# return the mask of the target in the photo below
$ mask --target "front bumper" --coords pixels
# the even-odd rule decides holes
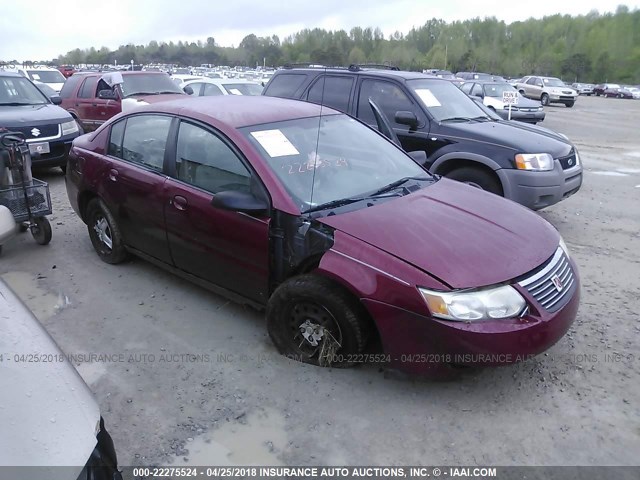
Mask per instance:
[[[68,156],[73,140],[78,135],[73,135],[71,136],[67,136],[57,140],[49,141],[49,146],[50,152],[45,154],[32,154],[32,166],[37,168],[40,167],[44,168],[64,166],[66,165]],[[39,143],[31,141],[27,143]]]
[[[579,281],[576,274],[576,287],[571,299],[558,311],[551,313],[547,312],[530,296],[521,290],[529,305],[529,312],[521,318],[507,320],[470,323],[444,321],[421,315],[388,304],[367,299],[362,301],[375,321],[388,362],[387,368],[409,374],[434,377],[450,375],[452,367],[458,365],[479,367],[505,365],[526,360],[549,349],[566,333],[576,318],[580,298]]]
[[[511,120],[515,120],[527,123],[535,123],[542,122],[545,118],[546,114],[543,110],[533,112],[517,110],[512,110],[511,115]],[[503,110],[496,110],[496,114],[497,112],[504,120],[508,119],[508,109]]]
[[[117,458],[112,438],[104,427],[104,421],[101,417],[100,422],[100,431],[97,435],[97,444],[85,466],[76,480],[122,480],[122,476],[117,467]]]
[[[560,163],[557,159],[554,163],[554,170],[546,172],[536,172],[513,169],[501,169],[496,171],[501,180],[504,190],[504,196],[533,210],[538,210],[555,204],[577,192],[582,184],[583,173],[582,164],[568,169],[563,169]]]
[[[549,93],[549,98],[551,103],[572,103],[576,101],[578,95],[558,94],[551,93],[550,95]]]

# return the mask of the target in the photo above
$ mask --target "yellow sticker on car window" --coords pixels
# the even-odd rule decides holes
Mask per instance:
[[[282,156],[295,155],[299,155],[299,151],[295,147],[284,134],[281,130],[277,129],[267,130],[251,132],[251,134],[265,150],[269,156],[273,158]]]

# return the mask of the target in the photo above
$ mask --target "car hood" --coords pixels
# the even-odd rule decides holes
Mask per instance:
[[[496,120],[497,121],[478,122],[472,121],[464,123],[443,122],[441,125],[453,136],[462,137],[466,139],[496,144],[510,149],[517,153],[550,153],[555,159],[569,154],[572,148],[572,144],[556,133],[546,130],[533,129],[521,122],[511,122]]]
[[[546,88],[550,93],[559,94],[577,94],[576,90],[572,87],[566,86],[562,86],[564,87],[546,87]]]
[[[520,95],[518,98],[518,104],[514,105],[514,107],[531,108],[536,108],[541,106],[540,102],[529,99]],[[493,108],[508,109],[508,105],[504,105],[502,98],[495,97],[491,97],[485,96],[484,101],[485,105],[489,106],[490,105],[495,107]]]
[[[379,205],[342,214],[323,217],[320,221],[409,263],[454,288],[472,288],[497,284],[514,279],[536,268],[553,255],[558,246],[560,238],[554,227],[533,212],[513,202],[452,180],[441,179],[436,183],[413,193]]]
[[[4,356],[2,367],[3,390],[0,394],[0,422],[5,432],[0,437],[0,466],[78,466],[74,479],[87,461],[97,442],[96,427],[100,419],[99,408],[88,387],[71,364],[62,357],[62,352],[40,323],[0,278],[0,351]],[[56,469],[48,473],[48,478],[56,477]],[[61,469],[60,474],[69,472]]]
[[[40,105],[4,106],[0,106],[0,127],[14,127],[28,125],[36,125],[67,122],[73,118],[67,111],[56,105],[48,104],[42,104]]]

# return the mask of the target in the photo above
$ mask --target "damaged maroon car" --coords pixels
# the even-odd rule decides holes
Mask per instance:
[[[317,365],[347,366],[363,361],[384,361],[389,368],[415,373],[440,373],[456,365],[491,365],[511,363],[546,350],[563,336],[576,317],[579,299],[579,274],[559,234],[549,223],[520,205],[464,184],[431,175],[391,141],[348,115],[314,104],[276,98],[227,96],[188,98],[149,105],[115,117],[92,134],[77,138],[72,148],[66,175],[68,199],[87,226],[90,239],[100,258],[115,265],[132,253],[230,298],[266,310],[268,332],[280,353]],[[378,338],[383,352],[373,355],[367,345]]]

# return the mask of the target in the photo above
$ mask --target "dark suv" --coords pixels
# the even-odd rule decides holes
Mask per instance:
[[[452,83],[446,80],[419,73],[390,70],[374,70],[352,67],[348,69],[332,68],[286,68],[277,71],[266,86],[263,95],[299,99],[327,105],[347,113],[376,128],[378,123],[369,101],[373,101],[386,116],[406,151],[424,151],[427,155],[426,167],[433,173],[446,176],[503,196],[533,209],[539,209],[552,205],[577,192],[582,184],[582,168],[576,148],[563,136],[542,128],[493,118]]]
[[[79,134],[77,124],[68,112],[57,106],[60,102],[60,97],[55,93],[49,98],[29,79],[17,73],[5,72],[0,70],[0,132],[6,130],[23,133],[33,158],[33,167],[52,167],[59,166],[64,169],[66,165],[68,153],[72,142]]]

